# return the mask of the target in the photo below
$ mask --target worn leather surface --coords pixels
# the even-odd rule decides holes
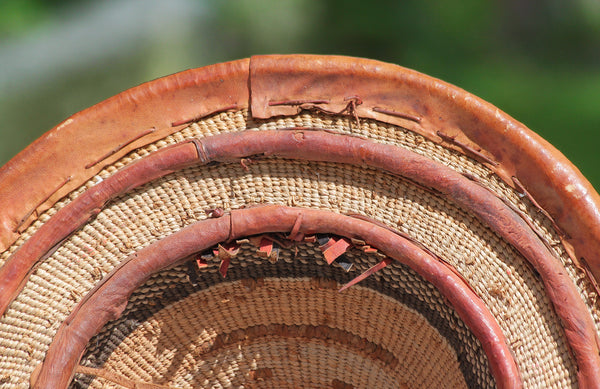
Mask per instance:
[[[175,126],[171,124],[204,116],[227,108],[246,107],[249,97],[247,84],[249,60],[242,60],[187,71],[153,81],[128,90],[70,117],[34,142],[0,169],[0,251],[4,251],[18,236],[15,230],[26,226],[36,218],[32,209],[40,213],[52,206],[56,201],[79,186],[107,165],[134,149],[153,142],[181,129],[185,124]],[[85,168],[117,149],[119,150],[91,167]]]
[[[348,237],[363,239],[376,247],[384,247],[387,255],[409,266],[430,282],[446,297],[465,323],[479,339],[488,357],[491,369],[499,388],[520,388],[522,384],[516,364],[500,328],[481,300],[459,276],[435,258],[419,247],[388,229],[373,224],[367,221],[322,210],[294,208],[273,205],[236,210],[219,218],[197,222],[135,253],[123,262],[89,293],[77,306],[59,329],[50,347],[45,360],[32,382],[32,387],[36,389],[65,387],[70,382],[81,355],[90,338],[100,330],[105,323],[120,316],[132,292],[154,273],[172,266],[194,253],[202,251],[220,242],[268,232],[289,232],[292,237],[299,234],[331,233]]]
[[[600,363],[597,334],[589,311],[564,268],[519,214],[488,190],[459,173],[428,158],[405,149],[352,136],[299,127],[287,130],[241,131],[186,141],[155,152],[133,163],[91,188],[59,211],[29,240],[14,253],[0,270],[0,312],[4,311],[14,296],[18,294],[30,271],[53,247],[85,223],[91,215],[113,197],[151,180],[195,163],[202,164],[213,162],[239,161],[249,156],[277,156],[285,158],[353,164],[381,169],[426,188],[454,203],[480,220],[521,253],[540,275],[546,291],[561,322],[567,339],[579,368],[580,381],[593,380],[600,383]],[[231,226],[232,235],[236,230]],[[293,228],[291,235],[297,234]]]
[[[251,114],[258,118],[295,114],[301,109],[314,107],[329,112],[340,112],[399,125],[464,152],[464,148],[448,142],[438,135],[438,131],[497,163],[488,163],[508,184],[514,186],[512,176],[516,177],[543,209],[549,213],[574,247],[577,258],[584,258],[597,280],[600,275],[600,198],[591,185],[564,156],[540,137],[495,107],[461,89],[411,70],[377,61],[344,57],[292,55],[288,56],[264,56],[196,69],[159,79],[129,90],[69,118],[39,139],[0,169],[0,251],[5,249],[19,236],[15,230],[25,228],[35,218],[35,211],[42,212],[98,172],[104,165],[112,162],[133,149],[152,142],[180,129],[184,124],[172,125],[227,109],[251,107]],[[117,152],[88,169],[84,168],[123,145]],[[281,105],[287,101],[301,104]]]
[[[544,140],[493,106],[456,87],[399,66],[369,60],[341,57],[295,55],[291,56],[262,56],[188,71],[154,81],[132,89],[71,117],[40,138],[0,169],[0,250],[5,250],[32,220],[62,197],[92,177],[102,168],[134,149],[162,138],[180,129],[190,121],[221,111],[249,107],[251,116],[258,118],[298,114],[303,108],[352,116],[355,120],[370,118],[402,126],[482,161],[510,185],[530,196],[552,219],[563,233],[565,242],[572,244],[576,260],[583,257],[597,280],[600,274],[600,199],[589,183],[569,161]],[[585,366],[580,382],[598,382],[597,342],[589,340],[590,323],[569,315],[573,307],[566,303],[558,305],[564,317],[571,317],[564,323]],[[546,285],[554,301],[573,294],[559,282]],[[189,152],[201,151],[202,142],[186,146]],[[548,260],[546,271],[551,274],[559,264]],[[214,149],[223,151],[232,144],[228,143]],[[259,145],[250,145],[247,150],[260,149]],[[10,275],[9,268],[1,270]],[[538,265],[546,266],[543,259]],[[197,155],[201,160],[207,155]]]
[[[252,112],[256,117],[265,118],[278,115],[290,115],[298,112],[299,105],[268,105],[285,101],[310,101],[329,100],[328,104],[304,102],[304,109],[312,105],[330,112],[342,112],[352,97],[358,98],[362,103],[356,106],[357,115],[403,126],[440,143],[445,141],[437,135],[439,131],[463,144],[480,151],[497,163],[490,166],[505,182],[514,187],[512,177],[517,177],[526,189],[569,237],[568,241],[575,247],[577,257],[584,257],[596,278],[600,280],[600,198],[592,186],[562,154],[542,138],[494,106],[457,87],[408,69],[375,61],[341,57],[301,56],[263,56],[251,58]],[[414,118],[408,119],[375,111],[380,108]]]

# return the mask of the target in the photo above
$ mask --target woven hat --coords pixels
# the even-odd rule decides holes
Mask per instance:
[[[239,388],[361,388],[600,387],[598,287],[600,273],[600,198],[578,170],[547,142],[493,106],[454,86],[397,66],[364,59],[297,55],[263,56],[186,71],[133,88],[69,118],[28,147],[0,169],[0,387],[14,388]]]

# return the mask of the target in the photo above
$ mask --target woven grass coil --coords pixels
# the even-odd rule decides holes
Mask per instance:
[[[600,273],[600,197],[577,169],[547,142],[493,106],[460,89],[411,70],[370,60],[342,57],[293,55],[256,57],[183,72],[133,88],[69,118],[21,152],[0,170],[0,388],[301,388],[539,388],[600,387],[598,280]]]

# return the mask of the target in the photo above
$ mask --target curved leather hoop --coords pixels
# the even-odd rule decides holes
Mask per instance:
[[[129,296],[154,273],[173,266],[191,255],[202,251],[220,242],[265,233],[294,231],[298,234],[332,233],[350,238],[362,239],[374,247],[384,247],[385,254],[410,267],[434,285],[450,302],[465,323],[480,341],[486,353],[498,387],[503,388],[522,387],[516,364],[498,325],[483,303],[455,272],[415,244],[389,230],[366,221],[321,210],[303,209],[278,206],[262,206],[248,209],[236,210],[220,218],[200,221],[130,256],[108,275],[87,294],[59,329],[49,349],[34,388],[49,388],[66,387],[72,378],[76,366],[88,342],[110,320],[117,319],[126,306]]]
[[[38,215],[128,152],[161,139],[206,116],[223,111],[248,109],[251,120],[299,114],[303,109],[348,116],[357,122],[366,118],[401,126],[480,162],[523,195],[551,221],[574,265],[587,272],[588,282],[595,286],[600,272],[600,197],[572,164],[544,140],[496,108],[458,88],[405,68],[368,60],[337,57],[299,56],[261,56],[184,72],[131,89],[70,118],[32,144],[0,170],[0,251],[8,248]],[[468,211],[517,250],[538,272],[562,326],[577,365],[579,385],[583,387],[600,387],[600,343],[592,315],[563,265],[550,251],[520,211],[480,185],[476,180],[403,148],[316,128],[294,127],[280,130],[244,131],[190,140],[164,148],[132,163],[85,191],[51,217],[8,258],[0,270],[0,312],[4,314],[38,265],[64,241],[103,209],[112,199],[153,180],[192,165],[237,161],[244,158],[276,157],[367,166],[387,172],[420,186]],[[41,368],[35,387],[66,387],[89,339],[109,320],[120,316],[130,293],[150,275],[184,260],[188,255],[227,240],[265,232],[290,232],[291,236],[320,232],[363,239],[395,260],[407,264],[438,288],[481,342],[499,387],[519,387],[521,383],[515,361],[494,318],[464,280],[432,253],[392,230],[373,222],[317,210],[270,206],[240,210],[195,224],[130,256],[83,299],[61,326]]]
[[[296,114],[302,109],[314,108],[327,112],[351,114],[359,118],[371,118],[410,129],[434,141],[480,158],[509,185],[527,194],[553,219],[564,234],[564,240],[575,248],[574,261],[589,267],[596,280],[600,279],[600,196],[578,170],[553,146],[496,107],[459,88],[417,72],[395,65],[365,59],[331,56],[292,55],[267,55],[195,69],[165,77],[131,89],[70,117],[24,150],[0,169],[0,250],[6,249],[35,217],[109,164],[134,149],[165,137],[189,123],[215,113],[235,109],[249,108],[254,118]],[[55,152],[69,149],[68,154]]]
[[[5,309],[39,259],[86,221],[111,198],[149,180],[167,174],[190,164],[237,160],[244,157],[260,155],[354,164],[358,163],[385,170],[437,191],[439,195],[470,211],[517,249],[534,267],[540,274],[556,311],[562,322],[566,336],[572,349],[580,371],[580,380],[600,377],[600,361],[597,338],[592,317],[571,280],[548,250],[523,219],[489,191],[451,169],[441,166],[427,158],[397,147],[368,141],[358,138],[302,128],[289,131],[249,131],[220,135],[200,140],[191,141],[162,150],[131,165],[95,186],[60,211],[39,230],[37,239],[28,241],[14,254],[0,271],[0,307]]]

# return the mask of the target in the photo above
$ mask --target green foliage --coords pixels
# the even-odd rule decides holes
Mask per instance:
[[[164,20],[159,23],[132,19],[130,23],[155,23],[160,39],[136,51],[123,53],[119,60],[105,60],[102,66],[87,69],[87,74],[73,74],[66,72],[56,80],[49,80],[43,91],[25,91],[26,98],[0,95],[0,115],[8,127],[0,129],[11,138],[0,143],[0,165],[24,145],[71,113],[139,82],[187,67],[197,66],[264,53],[297,53],[340,54],[371,58],[399,64],[426,73],[457,85],[489,101],[524,123],[556,146],[577,165],[596,187],[600,187],[600,154],[596,151],[600,142],[600,4],[597,0],[515,0],[495,1],[465,0],[458,2],[443,0],[318,0],[187,0],[206,10],[204,18],[188,28],[189,38],[177,32],[171,42],[168,32],[177,26],[178,20]],[[0,39],[6,40],[25,35],[40,24],[58,26],[62,23],[61,11],[70,8],[84,9],[86,5],[104,3],[81,0],[0,0]],[[35,117],[25,124],[18,118],[27,117],[33,105],[37,106]],[[19,129],[26,125],[36,131],[35,135]],[[47,96],[48,90],[56,92],[54,96]]]
[[[369,2],[362,0],[331,0],[302,2],[287,0],[279,3],[294,3],[299,11],[301,3],[313,6],[309,12],[296,12],[293,23],[306,26],[304,30],[281,28],[268,34],[253,34],[248,22],[263,25],[281,24],[282,20],[262,6],[258,6],[250,13],[238,7],[239,1],[223,2],[225,10],[211,28],[226,33],[229,50],[224,50],[230,58],[244,57],[261,52],[304,52],[347,55],[373,58],[402,65],[442,79],[459,86],[493,103],[540,134],[572,160],[596,187],[600,187],[600,154],[596,150],[600,143],[600,4],[595,0],[511,0],[500,2],[469,0],[454,2],[443,0],[385,0]],[[296,45],[279,45],[292,37]],[[245,8],[252,2],[245,1]]]
[[[23,0],[21,1],[4,1],[0,2],[0,38],[4,38],[20,34],[30,26],[40,22],[44,18],[45,10],[40,0]]]

